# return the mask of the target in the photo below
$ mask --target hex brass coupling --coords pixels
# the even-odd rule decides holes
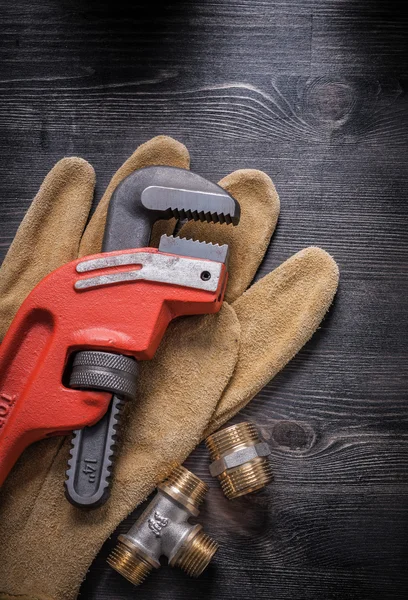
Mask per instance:
[[[270,452],[268,444],[261,439],[254,425],[248,422],[241,423],[225,428],[207,437],[206,444],[213,462],[210,466],[210,473],[219,480],[223,491],[226,497],[231,499],[259,490],[268,484],[272,479],[272,471],[268,456]]]
[[[141,516],[127,533],[119,536],[117,545],[107,559],[108,564],[135,585],[139,585],[154,568],[160,568],[160,556],[166,556],[170,565],[179,567],[192,576],[199,576],[208,565],[218,548],[217,543],[204,533],[201,525],[189,524],[189,518],[199,514],[198,508],[203,500],[208,488],[205,483],[182,466],[176,468],[164,482],[158,486],[157,493]]]

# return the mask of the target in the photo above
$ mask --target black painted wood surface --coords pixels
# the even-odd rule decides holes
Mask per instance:
[[[403,3],[354,0],[233,0],[112,3],[83,0],[0,1],[0,251],[3,258],[17,227],[47,170],[62,156],[76,154],[88,159],[97,168],[99,197],[112,174],[137,145],[160,132],[172,135],[189,145],[193,170],[214,181],[238,167],[263,168],[274,179],[283,203],[278,230],[260,272],[262,276],[305,245],[320,245],[333,254],[341,267],[341,286],[334,306],[313,340],[254,400],[242,415],[255,421],[272,445],[275,483],[259,494],[229,503],[208,476],[206,451],[200,446],[187,463],[212,486],[202,520],[208,530],[222,544],[213,566],[197,581],[167,567],[158,571],[138,591],[108,568],[104,560],[116,536],[106,543],[82,587],[82,598],[89,600],[141,598],[243,600],[250,598],[282,600],[380,600],[405,598],[407,587],[408,482],[407,337],[407,192],[408,106],[407,23],[402,12]],[[118,529],[123,533],[132,522],[131,518]]]

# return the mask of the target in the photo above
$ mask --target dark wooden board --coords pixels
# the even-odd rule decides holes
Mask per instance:
[[[76,154],[88,159],[97,169],[99,197],[114,171],[138,144],[159,133],[170,134],[189,145],[193,170],[214,181],[238,167],[263,168],[274,180],[283,202],[279,226],[259,275],[264,275],[301,247],[318,244],[333,254],[341,267],[341,286],[333,308],[312,341],[249,405],[242,415],[255,421],[272,444],[275,482],[258,495],[229,503],[208,475],[206,449],[199,447],[187,464],[210,483],[211,492],[201,520],[222,546],[213,566],[197,581],[165,567],[136,591],[106,565],[105,558],[117,535],[108,540],[87,576],[80,597],[89,600],[140,598],[246,600],[251,597],[280,600],[392,600],[407,597],[408,521],[407,277],[408,101],[407,23],[400,3],[353,0],[225,0],[130,4],[74,0],[0,1],[0,253],[3,258],[18,225],[47,170],[62,156]],[[135,515],[118,528],[126,532]]]

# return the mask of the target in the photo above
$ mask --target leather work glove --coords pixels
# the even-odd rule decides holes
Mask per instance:
[[[215,430],[242,408],[301,348],[317,328],[330,305],[338,285],[338,269],[333,259],[321,249],[309,248],[300,252],[248,289],[267,249],[278,218],[279,200],[271,179],[259,170],[241,170],[228,175],[220,183],[241,205],[241,222],[237,227],[188,223],[181,228],[180,236],[230,244],[230,275],[225,302],[219,314],[184,318],[171,323],[154,359],[140,363],[139,389],[136,399],[126,404],[112,484],[111,497],[103,507],[87,512],[73,507],[64,497],[64,481],[70,445],[69,439],[53,438],[36,443],[25,451],[0,491],[0,599],[69,600],[75,598],[89,566],[105,540],[122,520],[170,473],[175,462],[182,463],[204,436]],[[158,137],[141,146],[116,173],[84,233],[94,188],[94,173],[89,164],[78,158],[63,159],[50,172],[21,225],[0,272],[0,323],[3,336],[18,307],[34,285],[49,272],[75,257],[100,251],[108,204],[113,191],[120,181],[134,170],[149,165],[168,165],[189,168],[189,156],[185,147],[170,138]],[[168,234],[174,226],[174,222],[166,225]]]

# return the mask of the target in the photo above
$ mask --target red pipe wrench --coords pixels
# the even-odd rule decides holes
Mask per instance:
[[[24,449],[34,441],[53,435],[60,435],[95,424],[106,412],[112,397],[112,391],[101,391],[102,387],[91,383],[80,389],[70,387],[68,371],[74,354],[86,351],[106,352],[141,360],[152,359],[170,321],[177,316],[218,312],[221,306],[228,276],[226,266],[227,246],[218,246],[163,236],[158,250],[147,247],[107,252],[73,261],[51,273],[36,286],[21,306],[0,347],[0,486]],[[120,233],[123,245],[127,226],[129,239],[136,234],[147,243],[153,221],[174,216],[205,220],[239,222],[239,205],[223,190],[189,171],[153,166],[131,175],[119,187],[110,209],[111,222],[118,224],[118,211],[123,211],[125,204],[138,214],[139,230],[132,226],[132,217],[125,217]]]

